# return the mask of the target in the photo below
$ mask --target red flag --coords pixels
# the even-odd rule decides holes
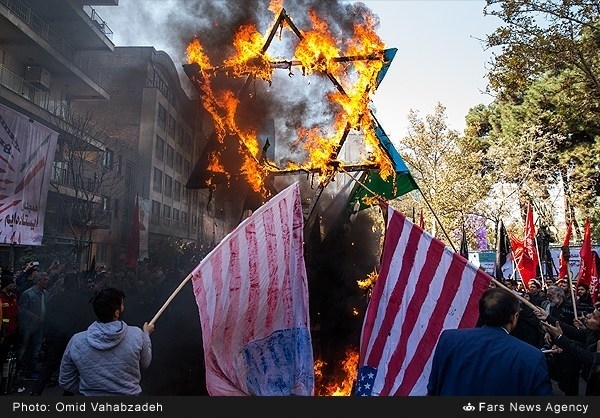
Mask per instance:
[[[125,259],[125,263],[127,266],[135,268],[137,264],[139,258],[140,236],[139,206],[138,200],[138,196],[136,195],[135,205],[134,207],[131,226],[126,250]]]
[[[517,266],[522,280],[526,288],[529,286],[529,281],[537,276],[537,269],[539,262],[535,241],[535,227],[533,217],[533,211],[530,202],[528,204],[525,227],[525,236],[523,241],[522,252],[519,259],[517,257]]]
[[[558,279],[565,277],[569,279],[569,262],[570,254],[569,247],[572,231],[573,220],[571,220],[568,225],[562,247],[561,248],[559,258],[559,266]]]
[[[388,218],[380,273],[374,287],[366,312],[361,334],[358,375],[355,390],[356,396],[389,396],[426,395],[429,372],[437,340],[443,329],[471,327],[475,326],[478,318],[478,300],[489,285],[492,277],[444,244],[410,222],[403,214],[388,206]]]
[[[584,284],[590,287],[592,280],[592,274],[595,273],[595,262],[591,247],[591,230],[589,217],[587,217],[585,224],[583,242],[580,251],[580,263],[577,281],[577,286]]]
[[[600,261],[600,257],[596,251],[592,251],[592,256],[593,262],[591,266],[591,275],[590,273],[591,279],[590,286],[589,288],[592,299],[594,305],[598,300],[599,290],[598,269],[598,265]]]
[[[299,184],[295,182],[272,198],[243,221],[210,252],[192,272],[192,282],[201,324],[205,364],[206,387],[211,396],[237,396],[241,395],[282,396],[292,395],[309,396],[314,394],[314,365],[310,330],[307,277],[303,253],[303,217]]]

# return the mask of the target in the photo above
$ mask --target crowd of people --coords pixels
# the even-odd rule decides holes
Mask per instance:
[[[588,286],[583,284],[575,285],[567,278],[556,280],[531,279],[526,288],[523,282],[512,280],[492,281],[488,290],[484,293],[479,302],[479,322],[475,328],[468,329],[446,330],[442,332],[434,355],[428,390],[429,395],[513,395],[532,396],[557,394],[567,396],[579,396],[581,380],[585,383],[585,395],[600,395],[600,302],[593,305]],[[555,393],[553,382],[561,393]]]
[[[14,392],[27,381],[31,396],[39,396],[50,383],[64,388],[63,395],[83,394],[137,395],[141,393],[141,371],[149,366],[152,358],[152,345],[149,337],[155,326],[146,321],[165,292],[163,288],[181,279],[183,272],[175,271],[164,272],[160,266],[153,266],[149,263],[140,263],[139,269],[123,268],[110,273],[105,267],[80,272],[62,264],[57,259],[46,270],[35,262],[28,262],[20,269],[0,268],[0,365],[13,359],[14,378],[3,377],[1,390],[4,395]],[[123,319],[126,295],[132,316],[140,326],[128,325]],[[99,357],[92,359],[95,367],[90,367],[90,354],[94,345],[100,352]],[[85,372],[99,368],[110,374],[95,373],[93,379]]]
[[[49,384],[59,385],[64,395],[138,395],[143,393],[142,372],[151,364],[154,326],[147,321],[186,274],[182,271],[164,271],[161,267],[143,263],[137,270],[126,268],[111,272],[104,268],[80,272],[55,261],[46,269],[31,261],[15,272],[3,267],[0,273],[0,363],[14,356],[16,374],[15,387],[25,380],[30,382],[29,396],[40,396]],[[600,302],[594,306],[587,285],[576,286],[565,278],[558,280],[530,280],[527,287],[519,280],[503,280],[499,287],[494,280],[479,302],[479,322],[475,328],[443,331],[434,356],[429,389],[430,395],[552,395],[555,386],[566,396],[579,396],[581,379],[585,382],[585,395],[600,395]],[[186,344],[194,344],[193,349],[184,349],[198,356],[188,364],[202,363],[199,333],[189,333],[190,322],[181,320],[182,316],[197,317],[192,293],[177,304],[176,323],[187,328],[167,327],[175,334],[163,333],[170,347],[181,353],[172,335],[186,333]],[[196,383],[202,379],[200,370],[193,370],[188,380],[176,367],[177,358],[165,355],[162,361],[171,363],[157,372],[171,388],[181,384],[189,388],[166,394],[182,393],[191,388],[194,394],[205,394]],[[123,320],[126,298],[131,314],[131,326]],[[3,382],[1,394],[10,394],[16,389]],[[171,383],[165,373],[166,368],[174,369]],[[108,350],[96,358],[97,350]]]

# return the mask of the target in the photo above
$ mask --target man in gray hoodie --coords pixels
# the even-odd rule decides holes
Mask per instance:
[[[59,375],[59,386],[64,390],[77,394],[88,396],[140,395],[142,391],[140,384],[142,370],[150,366],[152,355],[150,335],[154,330],[154,324],[144,323],[143,328],[128,325],[122,320],[125,294],[116,288],[109,287],[98,291],[92,299],[92,304],[97,320],[90,325],[87,330],[75,334],[70,340],[62,357]]]

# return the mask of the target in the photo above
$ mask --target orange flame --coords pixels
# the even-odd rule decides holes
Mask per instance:
[[[186,47],[188,63],[197,63],[200,68],[198,84],[203,106],[212,117],[217,138],[222,143],[227,136],[238,137],[243,154],[242,165],[239,171],[253,190],[266,196],[265,179],[269,174],[289,170],[304,170],[317,173],[325,180],[338,169],[339,164],[335,164],[344,136],[351,129],[363,132],[365,145],[368,150],[363,157],[362,164],[377,164],[384,180],[394,173],[390,159],[380,146],[373,128],[374,122],[369,109],[370,98],[376,86],[376,78],[384,64],[383,59],[384,44],[375,32],[376,23],[370,15],[364,16],[360,25],[356,23],[352,34],[344,34],[345,38],[341,41],[331,33],[328,23],[313,10],[308,11],[311,26],[298,34],[290,20],[280,19],[283,15],[283,0],[271,0],[269,10],[278,14],[276,22],[283,29],[290,30],[300,38],[294,47],[292,60],[281,61],[289,64],[290,74],[292,65],[301,67],[303,75],[321,74],[327,76],[333,83],[335,91],[325,92],[322,101],[336,112],[330,127],[298,127],[295,133],[297,141],[305,152],[302,161],[288,160],[277,163],[273,161],[261,161],[261,150],[256,129],[245,126],[239,121],[239,99],[236,92],[220,83],[213,82],[217,73],[231,78],[250,77],[246,81],[258,79],[272,82],[276,64],[266,51],[274,37],[268,38],[257,32],[255,25],[245,25],[237,28],[233,42],[234,53],[217,68],[212,65],[200,41],[196,38]],[[213,165],[221,171],[227,167],[218,161]],[[296,142],[290,134],[290,143]]]
[[[336,371],[333,381],[328,381],[322,370],[327,364],[321,359],[316,360],[314,365],[316,386],[315,396],[351,396],[353,385],[357,375],[359,356],[358,350],[353,347],[348,347],[345,352],[345,357],[341,364],[341,370]]]

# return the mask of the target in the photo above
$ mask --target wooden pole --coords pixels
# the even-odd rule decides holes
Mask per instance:
[[[149,323],[150,324],[154,324],[159,317],[166,308],[187,282],[194,276],[190,273],[180,284],[166,301],[156,314]]]

